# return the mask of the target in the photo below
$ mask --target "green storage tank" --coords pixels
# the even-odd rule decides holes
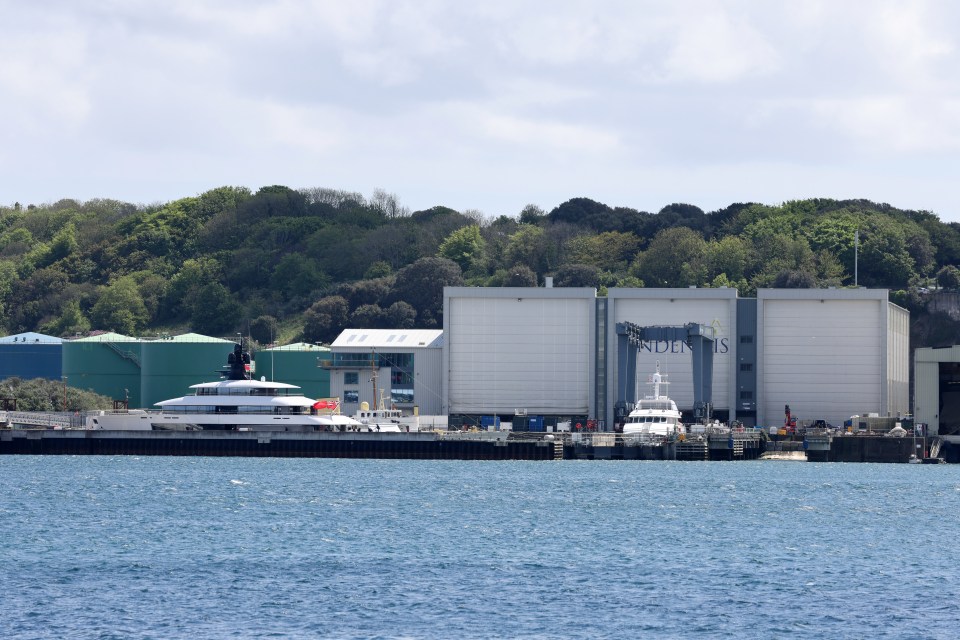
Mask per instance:
[[[146,408],[155,408],[154,403],[188,394],[191,385],[219,380],[221,376],[219,372],[226,367],[229,354],[233,352],[234,342],[193,333],[147,340],[142,341],[142,361],[140,393],[142,406]]]
[[[131,408],[141,407],[140,383],[141,367],[141,342],[136,338],[114,333],[106,333],[62,342],[62,375],[67,378],[67,383],[69,387],[92,391],[116,400],[127,400]]]
[[[255,372],[256,378],[296,385],[300,387],[304,395],[313,398],[325,398],[330,396],[330,370],[320,367],[320,361],[331,359],[330,348],[308,343],[295,343],[288,345],[261,350],[254,354]]]

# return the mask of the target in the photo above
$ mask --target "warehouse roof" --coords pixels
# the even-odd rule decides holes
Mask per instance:
[[[345,329],[330,346],[334,348],[348,348],[357,347],[385,349],[439,347],[443,345],[443,330],[407,329]]]

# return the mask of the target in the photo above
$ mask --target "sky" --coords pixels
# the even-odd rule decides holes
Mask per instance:
[[[222,186],[326,187],[370,194],[382,188],[413,211],[440,205],[490,216],[516,216],[529,203],[548,211],[575,196],[654,213],[670,203],[689,203],[709,212],[740,202],[775,204],[803,198],[860,198],[908,209],[932,211],[946,222],[960,219],[960,3],[944,0],[670,0],[488,0],[477,2],[426,0],[0,0],[0,204],[42,204],[64,199],[109,198],[143,204],[172,201]]]

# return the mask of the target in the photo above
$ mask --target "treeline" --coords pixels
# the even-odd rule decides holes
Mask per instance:
[[[926,211],[908,211],[866,201],[804,200],[779,205],[737,204],[709,214],[692,205],[672,204],[653,214],[576,197],[547,212],[531,204],[515,215],[488,219],[476,212],[437,207],[411,213],[391,194],[377,190],[370,198],[346,191],[269,186],[254,193],[244,188],[224,187],[168,203],[139,205],[111,200],[63,200],[49,205],[0,207],[0,329],[7,334],[30,330],[67,337],[99,329],[134,335],[189,330],[211,335],[249,334],[262,343],[298,339],[311,342],[332,340],[345,327],[442,327],[442,293],[444,285],[536,286],[552,275],[555,286],[626,287],[737,287],[741,296],[752,296],[761,287],[817,287],[854,285],[894,289],[899,303],[915,307],[919,290],[935,284],[948,288],[960,287],[960,227]]]

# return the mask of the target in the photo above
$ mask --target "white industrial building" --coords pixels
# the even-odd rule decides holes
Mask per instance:
[[[731,288],[702,289],[694,288],[656,289],[638,288],[610,288],[606,300],[606,336],[607,342],[606,375],[611,384],[607,386],[604,405],[612,408],[616,399],[624,397],[626,381],[620,374],[615,349],[617,324],[627,322],[645,327],[664,326],[681,326],[694,323],[705,326],[714,342],[712,403],[715,411],[725,415],[734,408],[736,387],[735,351],[731,347],[731,338],[736,335],[737,291]],[[682,410],[693,409],[694,397],[693,384],[694,374],[690,349],[682,340],[647,341],[637,351],[636,377],[640,387],[634,396],[628,393],[627,397],[641,397],[652,392],[646,382],[658,365],[662,374],[666,374],[669,385],[666,391]],[[603,314],[602,302],[598,311]]]
[[[944,436],[956,443],[960,443],[960,345],[944,348],[917,348],[914,353],[914,412],[915,422],[927,424],[927,434]]]
[[[591,288],[494,288],[445,287],[444,292],[444,344],[443,365],[445,376],[443,411],[448,415],[512,415],[518,411],[532,415],[575,416],[595,415],[593,388],[595,360],[595,319],[596,291]]]
[[[909,312],[888,301],[888,290],[866,289],[760,289],[757,298],[757,418],[759,424],[773,424],[782,417],[787,404],[799,418],[823,419],[837,426],[854,414],[877,413],[882,416],[908,415],[909,411]]]
[[[330,372],[330,395],[341,399],[341,412],[348,414],[354,414],[365,401],[370,407],[397,408],[409,414],[441,415],[442,384],[441,363],[443,332],[439,330],[395,329],[345,329],[330,346],[330,359],[322,363]]]
[[[762,289],[755,298],[739,298],[735,289],[611,289],[601,298],[590,288],[485,288],[447,287],[444,298],[443,395],[442,412],[451,415],[499,415],[506,418],[518,411],[529,414],[596,419],[609,430],[616,420],[613,407],[628,382],[618,361],[617,324],[626,322],[645,327],[699,324],[714,338],[712,400],[715,416],[728,420],[741,419],[748,425],[777,425],[783,422],[785,404],[802,420],[823,419],[837,426],[854,414],[906,415],[909,411],[909,312],[889,302],[887,290],[853,289]],[[645,343],[637,349],[636,377],[640,382],[639,396],[648,393],[643,384],[658,362],[669,377],[668,392],[685,412],[693,409],[693,372],[690,349],[680,340]]]

